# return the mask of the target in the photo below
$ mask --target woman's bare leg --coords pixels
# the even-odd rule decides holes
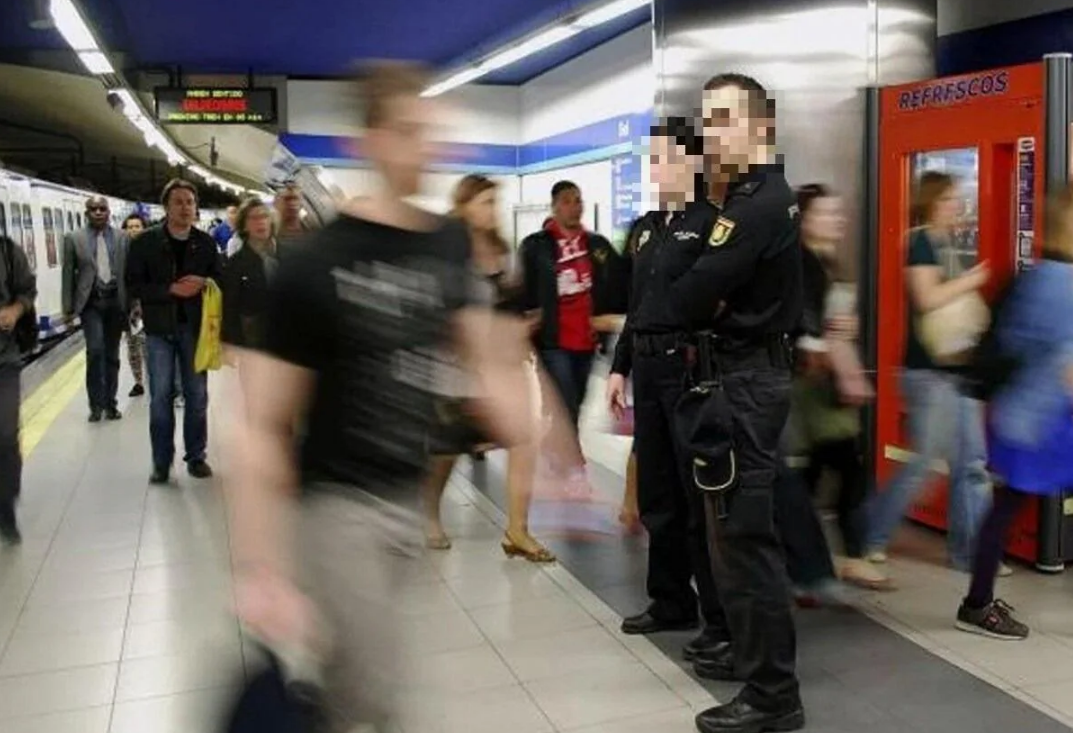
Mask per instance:
[[[627,465],[625,492],[619,516],[620,523],[631,533],[639,532],[642,528],[639,515],[637,492],[637,482],[636,453],[631,451]]]
[[[431,461],[429,472],[422,489],[422,501],[425,519],[425,533],[427,546],[431,549],[445,550],[451,548],[451,543],[445,532],[441,522],[440,509],[443,494],[457,460],[457,456],[434,456]]]

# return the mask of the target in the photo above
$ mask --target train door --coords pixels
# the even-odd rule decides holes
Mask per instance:
[[[908,313],[904,274],[911,192],[915,179],[926,170],[939,170],[953,175],[957,181],[963,216],[955,238],[955,250],[966,268],[986,260],[993,276],[984,294],[991,298],[1014,273],[1030,264],[1041,235],[1044,181],[1044,71],[1041,63],[887,88],[880,91],[880,127],[877,352],[878,361],[876,434],[877,466],[881,480],[911,457],[908,424],[899,385]],[[947,493],[944,481],[917,501],[910,514],[916,521],[946,530]],[[1026,516],[1008,549],[1023,559],[1036,560],[1035,530],[1037,515]]]

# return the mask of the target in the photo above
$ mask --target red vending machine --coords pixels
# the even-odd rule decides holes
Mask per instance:
[[[991,298],[1014,273],[1031,265],[1042,236],[1044,198],[1050,187],[1063,185],[1069,176],[1070,55],[1048,56],[1043,62],[885,88],[878,93],[878,137],[872,157],[879,170],[872,183],[878,211],[871,266],[875,269],[874,351],[877,385],[873,446],[879,487],[910,454],[907,420],[898,386],[907,326],[907,296],[904,275],[911,192],[915,178],[928,169],[952,173],[959,181],[964,217],[956,239],[956,248],[966,267],[987,260],[994,276],[984,295]],[[1019,521],[1008,548],[1012,555],[1051,571],[1061,570],[1066,556],[1062,539],[1065,511],[1062,499],[1036,501]],[[911,517],[924,524],[945,531],[947,499],[945,480],[940,480],[914,504]]]

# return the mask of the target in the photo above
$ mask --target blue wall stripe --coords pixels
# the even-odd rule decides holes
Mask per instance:
[[[597,162],[615,157],[615,156],[634,152],[635,146],[631,141],[614,145],[590,150],[563,157],[552,158],[525,166],[520,166],[513,172],[518,175],[528,175],[573,166]]]
[[[461,171],[492,174],[528,174],[602,160],[632,151],[648,132],[653,116],[652,111],[615,117],[522,145],[450,143],[451,160],[435,164],[433,168],[440,171]],[[329,167],[364,167],[365,163],[360,158],[356,159],[349,153],[343,137],[284,133],[279,141],[304,163]]]

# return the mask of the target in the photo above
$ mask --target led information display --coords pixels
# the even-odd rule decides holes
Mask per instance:
[[[277,119],[276,90],[269,88],[181,88],[161,87],[154,90],[156,117],[161,123],[180,124],[249,124],[274,123]]]

